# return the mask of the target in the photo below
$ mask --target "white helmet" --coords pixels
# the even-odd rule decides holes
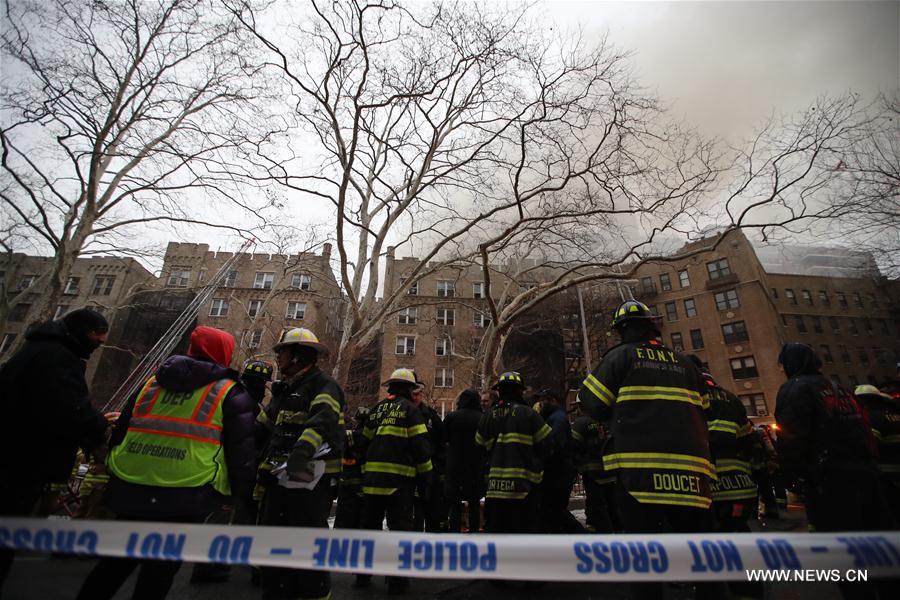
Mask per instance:
[[[304,328],[293,328],[283,333],[281,340],[272,348],[275,352],[285,347],[293,345],[311,347],[320,353],[326,350],[326,347],[320,343],[317,337],[311,330]]]
[[[414,370],[406,368],[400,368],[394,370],[391,374],[390,378],[383,383],[384,386],[392,383],[407,383],[415,385],[419,384]]]

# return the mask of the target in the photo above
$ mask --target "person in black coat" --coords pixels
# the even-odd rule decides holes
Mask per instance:
[[[187,356],[176,355],[167,359],[140,391],[131,397],[117,423],[110,439],[109,479],[104,502],[122,520],[199,523],[226,504],[239,504],[249,499],[255,475],[256,461],[254,426],[256,405],[238,381],[240,375],[229,367],[234,347],[234,338],[224,331],[203,326],[193,330]],[[227,471],[227,485],[223,485],[217,469],[211,481],[193,486],[164,485],[153,481],[157,475],[154,457],[169,458],[173,453],[141,454],[137,436],[146,435],[146,427],[154,427],[163,432],[165,421],[153,425],[158,406],[182,404],[199,397],[198,407],[204,406],[207,398],[224,394],[221,403],[221,428],[218,439],[221,454],[217,454],[216,464],[221,456]],[[77,597],[81,600],[99,600],[112,597],[135,569],[140,566],[135,597],[160,599],[166,596],[181,565],[180,561],[161,561],[108,557],[100,560],[85,581]],[[152,440],[156,446],[166,450],[166,433]],[[202,470],[205,465],[189,451],[193,467]],[[136,419],[142,419],[141,427],[130,427]],[[211,419],[216,419],[217,409],[213,403]],[[152,386],[160,390],[157,401]]]
[[[4,417],[0,420],[0,453],[3,475],[0,479],[0,515],[25,516],[32,513],[46,487],[50,484],[68,482],[78,448],[101,456],[107,423],[103,415],[92,406],[85,377],[86,361],[95,350],[106,341],[108,323],[102,315],[90,309],[79,309],[70,312],[61,319],[44,323],[26,335],[26,343],[0,369],[0,408]],[[2,550],[0,554],[0,587],[5,579],[13,559],[12,551]]]
[[[482,413],[479,395],[474,389],[466,389],[459,395],[457,402],[457,409],[448,414],[444,422],[444,427],[448,441],[446,487],[446,497],[449,504],[449,532],[454,533],[461,532],[461,502],[466,501],[468,505],[468,532],[477,533],[480,528],[480,501],[485,492],[484,473],[484,461],[482,449],[475,444],[475,436]]]

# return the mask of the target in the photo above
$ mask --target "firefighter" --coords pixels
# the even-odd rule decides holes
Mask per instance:
[[[475,434],[481,417],[483,413],[479,395],[474,389],[466,389],[457,398],[457,409],[448,414],[444,422],[448,440],[446,494],[449,505],[449,531],[458,534],[462,529],[462,517],[461,502],[466,501],[468,509],[468,517],[467,529],[469,533],[477,533],[480,529],[481,518],[480,509],[480,501],[484,494],[484,479],[483,456],[481,450],[475,443]]]
[[[602,456],[610,439],[607,427],[585,413],[582,402],[577,399],[575,403],[578,415],[572,426],[573,447],[576,467],[581,476],[585,493],[585,507],[587,530],[596,533],[612,533],[621,531],[621,524],[616,511],[614,498],[616,477],[603,469]]]
[[[855,390],[855,395],[862,403],[868,414],[870,427],[878,445],[878,466],[883,487],[895,524],[900,524],[900,402],[872,385],[860,385]]]
[[[763,512],[760,518],[767,521],[780,519],[779,507],[785,494],[783,486],[778,497],[775,490],[781,479],[779,473],[778,463],[774,437],[765,425],[752,426],[751,434],[753,437],[751,463],[751,471],[758,490],[758,499],[757,506],[761,501],[763,508]],[[786,509],[786,497],[784,503]]]
[[[568,417],[558,394],[550,388],[539,391],[536,396],[539,400],[539,413],[551,429],[550,441],[552,449],[544,464],[544,474],[540,485],[542,530],[546,533],[584,533],[585,529],[568,509],[569,502],[577,474],[572,455],[572,432]]]
[[[388,529],[395,531],[412,531],[415,493],[417,488],[422,497],[427,499],[431,488],[432,466],[427,428],[422,413],[412,401],[413,392],[419,383],[413,370],[400,368],[395,370],[384,384],[387,388],[387,397],[372,408],[363,434],[369,442],[363,467],[363,491],[365,496],[363,523],[364,529],[381,530],[386,516]],[[407,577],[388,577],[388,593],[404,593],[410,585]],[[363,574],[356,577],[356,587],[369,587],[372,576]]]
[[[363,433],[368,421],[369,409],[363,406],[356,409],[353,428],[346,431],[343,457],[334,526],[336,528],[361,529],[364,503],[362,467],[365,459],[367,441]]]
[[[311,330],[295,328],[285,332],[274,348],[277,366],[283,378],[272,385],[272,399],[258,417],[268,432],[266,447],[259,470],[259,478],[264,487],[259,523],[263,525],[327,528],[331,505],[331,479],[339,475],[341,455],[344,439],[344,393],[337,383],[321,371],[316,364],[325,347]],[[331,598],[329,572],[266,567],[262,571],[263,598]],[[313,455],[325,462],[325,473],[315,482]],[[292,482],[310,484],[311,489],[289,487]]]
[[[523,394],[525,388],[521,375],[516,372],[504,372],[494,388],[499,394],[497,403],[481,417],[475,437],[475,442],[489,452],[487,487],[485,503],[485,530],[492,533],[535,533],[539,531],[539,493],[537,488],[543,477],[543,461],[550,451],[550,428],[536,412],[525,404]]]
[[[604,468],[617,475],[617,503],[626,533],[687,533],[712,531],[714,526],[711,516],[711,481],[716,476],[711,459],[705,411],[710,407],[706,386],[699,371],[687,357],[662,345],[658,339],[659,331],[649,309],[642,303],[632,300],[621,304],[614,316],[611,327],[621,337],[621,343],[608,351],[595,371],[585,379],[578,394],[587,413],[598,420],[610,422],[614,448],[604,456]],[[727,590],[723,584],[697,584],[697,597],[727,597]],[[646,598],[663,598],[663,585],[654,583],[634,587],[635,594]]]
[[[430,448],[430,454],[433,467],[430,490],[427,500],[421,493],[417,493],[414,515],[414,531],[425,531],[434,533],[446,531],[448,527],[446,503],[444,497],[444,489],[446,477],[446,455],[447,437],[443,422],[440,416],[425,400],[425,384],[419,380],[412,394],[412,400],[422,414],[427,429]]]
[[[267,389],[267,385],[272,379],[272,375],[274,371],[274,365],[268,361],[255,359],[251,359],[244,362],[241,378],[241,381],[247,391],[257,404],[262,404],[264,400]]]

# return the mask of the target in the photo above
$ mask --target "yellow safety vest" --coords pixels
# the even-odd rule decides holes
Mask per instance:
[[[124,440],[111,451],[108,460],[109,471],[118,478],[131,483],[158,487],[189,488],[211,484],[215,490],[224,495],[230,495],[230,485],[222,446],[223,400],[236,382],[230,379],[220,379],[193,391],[184,393],[167,390],[156,383],[155,377],[151,377],[144,386],[136,401]]]

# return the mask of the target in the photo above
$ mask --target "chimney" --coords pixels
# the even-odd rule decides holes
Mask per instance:
[[[395,246],[388,246],[387,249],[386,258],[392,261],[395,257]]]
[[[332,244],[327,242],[323,244],[322,249],[322,257],[329,261],[330,257],[332,249]]]

